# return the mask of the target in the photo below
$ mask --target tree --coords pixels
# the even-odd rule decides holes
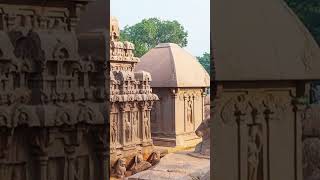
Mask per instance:
[[[177,21],[166,21],[168,20],[163,21],[156,18],[151,18],[147,19],[144,19],[140,22],[132,26],[125,26],[123,30],[121,30],[121,35],[120,37],[121,41],[127,41],[131,42],[135,44],[135,55],[140,57],[160,43],[175,43],[182,47],[187,46],[188,40],[187,42],[188,33],[181,24]]]
[[[196,58],[200,61],[199,62],[204,68],[208,73],[209,75],[210,73],[210,54],[206,52],[201,56]]]
[[[318,0],[286,0],[286,1],[289,6],[297,15],[305,25],[314,37],[316,41],[320,44],[320,20],[319,22],[320,16],[320,1]]]

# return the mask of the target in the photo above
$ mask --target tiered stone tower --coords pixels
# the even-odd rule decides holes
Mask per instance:
[[[0,180],[99,180],[108,178],[107,169],[107,139],[105,122],[106,112],[105,101],[106,97],[104,83],[96,84],[98,80],[105,77],[103,71],[105,61],[80,55],[78,47],[79,43],[75,31],[77,25],[80,19],[81,8],[86,5],[89,0],[50,0],[38,2],[33,0],[9,0],[0,2]]]
[[[158,96],[152,93],[152,90],[150,86],[151,76],[148,72],[143,71],[137,72],[133,72],[135,65],[139,62],[139,58],[135,57],[133,53],[134,45],[129,42],[120,42],[119,39],[120,34],[118,22],[115,18],[111,18],[110,35],[110,83],[110,147],[111,165],[113,174],[122,178],[126,170],[138,171],[139,167],[143,169],[143,166],[147,167],[149,163],[147,162],[137,164],[137,161],[144,161],[148,159],[152,162],[154,150],[151,137],[150,114],[154,101],[158,101]],[[135,159],[136,161],[130,162]]]

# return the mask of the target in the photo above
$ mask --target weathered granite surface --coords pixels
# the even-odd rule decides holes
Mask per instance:
[[[192,149],[187,151],[173,153],[169,154],[162,158],[159,164],[148,170],[139,173],[127,178],[127,180],[183,180],[194,180],[192,179],[209,180],[210,178],[210,161],[211,160],[196,158],[187,154],[194,151]]]

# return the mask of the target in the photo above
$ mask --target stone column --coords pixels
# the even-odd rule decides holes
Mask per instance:
[[[302,141],[302,123],[303,117],[307,107],[306,106],[302,99],[296,98],[298,99],[295,99],[294,107],[295,117],[295,132],[296,130],[295,136],[296,134],[295,141],[295,159],[296,165],[295,163],[296,178],[297,180],[301,180],[303,179],[302,168],[303,170],[302,163],[302,146],[303,148]]]
[[[48,156],[39,156],[38,159],[39,164],[40,168],[40,180],[47,180],[48,178],[48,173],[47,175],[48,169],[48,160],[49,160]]]

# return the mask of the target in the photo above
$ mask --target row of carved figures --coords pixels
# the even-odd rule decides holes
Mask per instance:
[[[111,114],[110,125],[110,127],[111,145],[115,145],[119,143],[123,145],[125,145],[131,143],[139,143],[140,141],[149,140],[151,139],[150,124],[150,112],[147,110],[142,112],[136,111],[130,112],[123,112],[120,114],[117,113]],[[122,121],[119,120],[121,119]]]

